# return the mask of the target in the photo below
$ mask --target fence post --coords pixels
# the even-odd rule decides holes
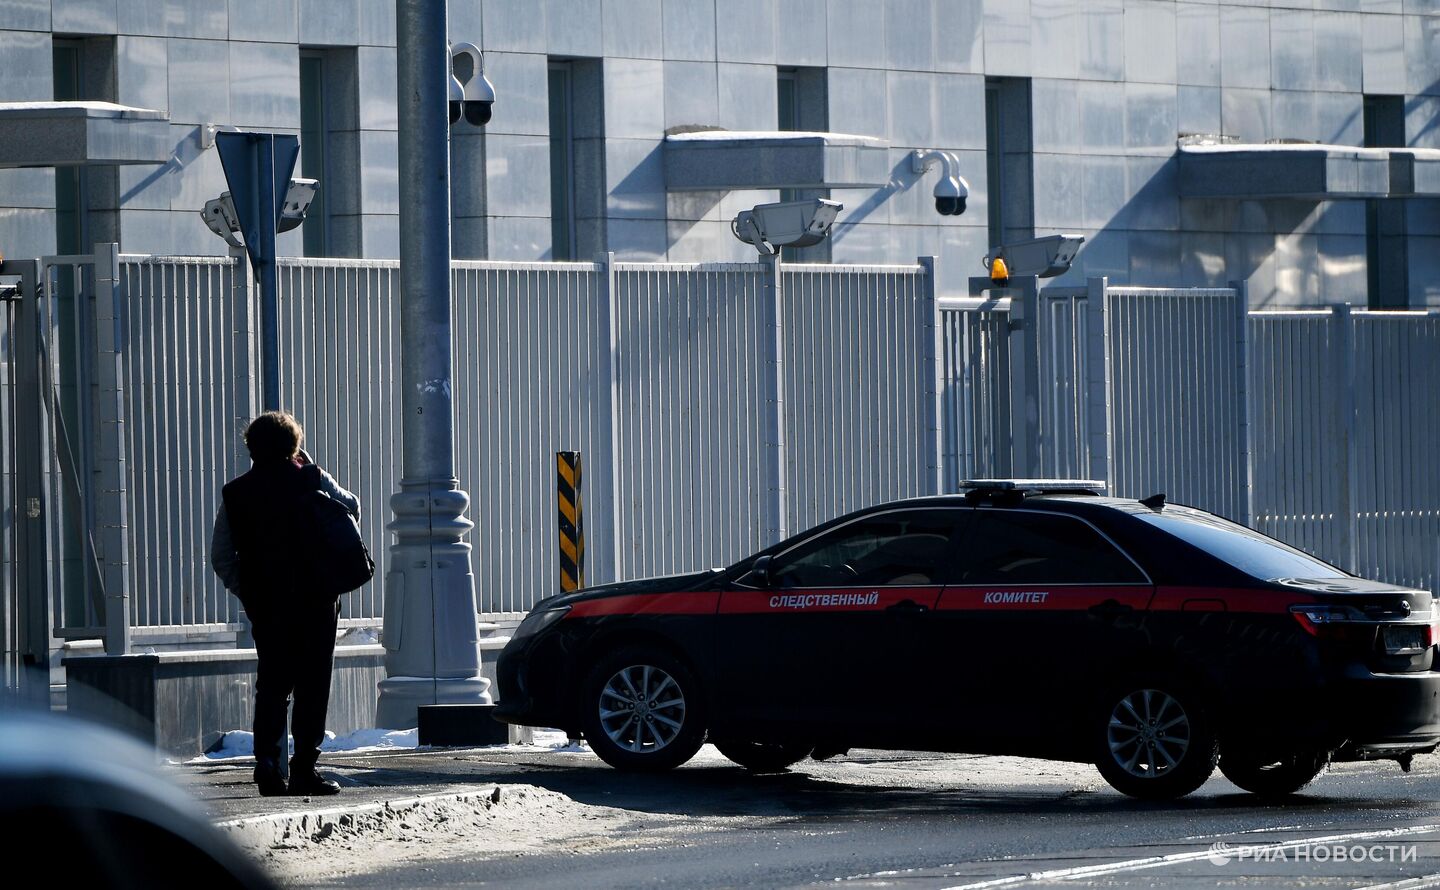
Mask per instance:
[[[1354,330],[1350,304],[1332,305],[1332,319],[1335,329],[1332,341],[1336,353],[1331,365],[1335,374],[1335,392],[1338,396],[1340,416],[1339,430],[1343,455],[1342,467],[1345,477],[1340,488],[1340,506],[1341,532],[1346,564],[1342,567],[1351,572],[1358,571],[1358,517],[1356,511],[1359,477],[1356,420],[1356,380]]]
[[[766,268],[766,289],[768,298],[765,302],[766,320],[770,335],[765,345],[770,353],[770,377],[769,384],[771,400],[766,419],[766,441],[771,483],[770,512],[765,533],[765,545],[777,542],[788,536],[786,443],[785,428],[785,395],[784,310],[781,262],[778,255],[762,256],[761,261]]]
[[[129,614],[129,575],[125,449],[124,372],[124,336],[118,243],[94,245],[96,301],[96,423],[98,460],[96,465],[99,493],[96,505],[98,559],[104,600],[105,648],[107,655],[129,654],[131,641]]]
[[[1114,494],[1110,476],[1113,466],[1113,416],[1111,400],[1112,383],[1109,359],[1109,335],[1106,323],[1106,291],[1108,287],[1108,277],[1092,277],[1087,279],[1085,335],[1086,379],[1086,450],[1088,457],[1087,473],[1090,479],[1106,482],[1108,494]]]
[[[621,435],[620,367],[620,299],[615,254],[608,251],[603,257],[605,298],[608,309],[609,365],[608,411],[602,416],[607,419],[608,429],[601,438],[608,449],[604,471],[609,481],[608,489],[610,526],[606,539],[609,545],[608,581],[618,581],[624,578],[624,548],[622,540],[622,466],[620,447]]]
[[[16,560],[18,565],[14,615],[19,676],[15,678],[21,700],[49,705],[49,680],[48,659],[51,627],[50,552],[47,539],[52,503],[48,503],[45,470],[48,425],[44,409],[43,390],[47,376],[42,371],[42,362],[46,360],[41,351],[41,302],[45,297],[39,260],[5,262],[6,272],[18,267],[22,285],[15,327],[15,386],[14,460],[16,507]]]
[[[1255,519],[1251,436],[1254,428],[1249,389],[1249,368],[1250,364],[1249,341],[1248,282],[1244,280],[1233,280],[1229,285],[1235,292],[1237,323],[1237,369],[1236,391],[1239,403],[1237,413],[1240,429],[1238,435],[1239,458],[1240,462],[1238,483],[1243,487],[1238,502],[1243,514],[1239,521],[1248,527]]]
[[[926,441],[929,448],[931,493],[939,494],[946,490],[944,407],[942,400],[944,396],[943,356],[944,352],[943,333],[939,308],[936,297],[935,256],[921,256],[916,261],[922,267],[924,297],[921,310],[926,320],[925,353],[921,360],[926,382],[925,404],[927,427]]]
[[[1013,474],[1021,479],[1037,475],[1039,465],[1039,416],[1038,379],[1038,279],[1034,276],[1019,276],[1012,280],[1009,327]]]
[[[235,428],[229,430],[234,464],[237,469],[245,469],[249,461],[248,449],[244,446],[242,433],[248,421],[258,413],[258,381],[256,373],[256,351],[258,346],[255,319],[256,313],[253,275],[250,270],[246,251],[241,247],[231,249],[230,254],[234,263],[230,288],[232,305],[238,307],[232,346],[236,358],[233,384],[237,411],[233,419]],[[236,637],[236,648],[254,648],[253,630],[248,615],[231,596],[224,599],[230,608],[235,608],[240,627]]]

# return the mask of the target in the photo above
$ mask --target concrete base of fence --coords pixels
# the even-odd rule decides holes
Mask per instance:
[[[252,725],[256,654],[254,649],[224,649],[121,656],[78,656],[65,659],[68,711],[126,731],[172,756],[197,757],[223,732]],[[341,646],[336,649],[327,728],[339,735],[374,726],[377,683],[384,678],[384,648],[379,645]]]
[[[423,705],[418,708],[418,743],[423,746],[460,747],[507,744],[510,740],[510,727],[497,721],[492,717],[495,705],[475,704],[439,704],[435,705]]]

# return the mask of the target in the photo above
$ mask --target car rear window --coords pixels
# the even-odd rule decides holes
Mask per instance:
[[[1160,512],[1135,514],[1141,520],[1175,536],[1253,577],[1263,580],[1294,578],[1314,579],[1348,577],[1345,572],[1303,552],[1253,530],[1208,513],[1194,509],[1171,506]]]

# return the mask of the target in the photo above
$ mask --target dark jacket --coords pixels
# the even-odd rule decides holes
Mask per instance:
[[[297,596],[309,598],[314,593],[307,589],[311,530],[301,524],[309,512],[301,508],[304,497],[320,489],[343,503],[358,520],[361,510],[357,499],[320,468],[312,464],[301,467],[287,460],[255,463],[251,470],[224,486],[222,505],[217,515],[211,550],[211,565],[229,590],[236,593],[247,608],[258,595],[271,602],[282,602]]]

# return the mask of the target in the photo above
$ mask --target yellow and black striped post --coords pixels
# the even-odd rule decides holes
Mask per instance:
[[[584,549],[581,453],[577,451],[556,452],[557,468],[557,497],[559,540],[560,587],[562,591],[568,592],[584,587]]]

